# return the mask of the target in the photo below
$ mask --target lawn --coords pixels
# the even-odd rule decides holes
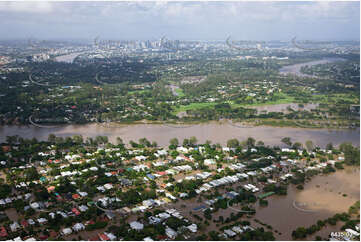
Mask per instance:
[[[143,93],[149,91],[149,89],[144,89],[146,90],[142,89],[144,90],[138,90],[128,91],[128,94],[141,93]]]
[[[232,108],[241,107],[248,107],[261,106],[270,105],[285,104],[294,102],[294,97],[288,95],[283,93],[278,93],[280,94],[276,94],[274,95],[278,97],[282,97],[282,98],[275,101],[269,101],[262,103],[244,104],[240,104],[230,103],[232,107]]]
[[[232,102],[230,102],[230,104],[232,108],[243,107],[252,107],[256,106],[273,105],[281,104],[290,103],[294,102],[294,98],[283,93],[279,93],[281,94],[277,94],[277,96],[282,97],[284,97],[283,98],[276,101],[269,101],[264,103],[244,104],[236,104]],[[175,109],[174,113],[176,114],[183,111],[190,110],[194,110],[206,107],[212,107],[216,105],[218,103],[214,102],[204,102],[200,103],[192,103],[188,105],[182,105],[179,107]]]
[[[180,97],[184,97],[185,95],[182,89],[181,88],[177,88],[175,91],[178,95]]]
[[[317,101],[321,103],[335,103],[339,101],[343,101],[355,104],[358,104],[359,102],[359,97],[358,97],[354,95],[346,94],[347,93],[343,94],[342,93],[340,94],[334,94],[324,95],[326,94],[314,95],[312,98],[312,100]]]
[[[201,103],[192,103],[188,105],[181,105],[177,108],[176,109],[174,112],[176,113],[181,112],[188,110],[193,110],[202,108],[207,107],[211,107],[217,104],[216,102],[205,102]]]

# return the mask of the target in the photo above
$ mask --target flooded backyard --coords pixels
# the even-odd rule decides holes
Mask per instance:
[[[345,170],[338,170],[334,173],[326,175],[318,175],[314,177],[304,186],[304,190],[299,190],[293,185],[289,185],[287,196],[280,196],[274,195],[267,198],[269,206],[265,207],[261,207],[257,201],[253,206],[256,210],[256,214],[252,216],[248,217],[244,214],[238,221],[248,220],[254,228],[262,226],[254,221],[256,219],[273,227],[273,231],[277,230],[280,234],[273,232],[277,240],[292,240],[292,231],[301,226],[306,227],[313,225],[319,220],[323,220],[333,216],[337,213],[347,212],[350,206],[360,199],[360,174],[359,167],[345,167]],[[182,212],[183,215],[189,219],[194,219],[192,214],[196,214],[203,217],[202,209],[197,211],[194,209],[201,206],[208,207],[205,203],[205,198],[200,200],[196,197],[189,200],[179,200],[175,203],[168,204],[163,208],[175,208]],[[236,215],[241,208],[239,204],[226,209],[220,209],[216,212],[212,214],[212,220],[218,220],[220,215],[225,219],[231,216],[231,212]],[[344,223],[338,223],[334,226],[327,225],[322,230],[307,238],[307,240],[313,240],[316,235],[320,235],[323,238],[327,238],[331,231],[339,231]],[[213,230],[218,230],[226,224],[211,222],[205,229],[207,233]],[[242,182],[231,185],[233,190],[237,190],[241,186],[249,182]],[[222,188],[217,188],[220,194],[226,193],[228,189]],[[300,207],[294,205],[295,201]],[[342,195],[347,193],[347,197]]]
[[[347,167],[343,170],[337,170],[337,172],[327,175],[319,175],[313,178],[310,182],[306,183],[302,191],[298,190],[293,186],[289,186],[287,196],[273,196],[267,199],[270,204],[266,207],[260,207],[257,205],[255,218],[263,222],[271,225],[275,229],[283,233],[281,235],[277,235],[276,239],[283,240],[292,240],[292,231],[301,226],[308,227],[320,220],[331,217],[337,213],[347,212],[349,207],[359,200],[360,194],[360,172],[359,167]],[[341,227],[339,226],[329,226],[325,228],[325,231],[319,231],[324,237],[328,236],[327,231]],[[294,201],[298,204],[303,204],[302,208],[308,211],[297,210],[294,205]],[[347,197],[342,195],[347,193]]]

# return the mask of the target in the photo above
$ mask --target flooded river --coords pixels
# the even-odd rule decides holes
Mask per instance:
[[[310,182],[306,183],[302,191],[296,189],[295,186],[290,185],[288,189],[288,196],[272,196],[268,198],[269,204],[266,208],[257,206],[255,218],[265,223],[272,225],[274,229],[282,232],[282,235],[275,235],[278,240],[292,240],[292,231],[301,226],[307,227],[315,224],[318,220],[322,220],[331,217],[337,213],[347,212],[349,207],[359,200],[360,196],[360,172],[359,167],[345,167],[345,170],[337,170],[337,172],[327,175],[320,175],[313,178]],[[327,238],[330,231],[340,231],[340,226],[328,226],[322,230],[317,234]],[[294,203],[298,204],[300,209],[295,208]],[[348,196],[343,196],[344,193]]]
[[[200,144],[208,140],[225,145],[227,141],[232,138],[236,138],[240,140],[244,140],[250,137],[263,141],[267,145],[280,145],[282,137],[291,137],[293,142],[297,141],[304,144],[306,140],[311,140],[315,144],[324,147],[327,143],[331,142],[335,145],[348,141],[359,147],[360,141],[360,132],[359,128],[354,130],[341,130],[313,129],[282,127],[273,127],[263,126],[242,128],[230,124],[225,121],[223,122],[211,122],[194,125],[183,126],[179,125],[145,124],[119,125],[121,124],[103,125],[98,124],[72,125],[68,125],[52,128],[40,128],[32,126],[0,126],[0,142],[5,140],[6,136],[17,135],[26,138],[36,138],[40,140],[46,140],[51,133],[64,137],[76,135],[81,135],[84,137],[94,137],[100,135],[108,136],[110,141],[115,142],[117,137],[121,137],[126,144],[131,140],[136,141],[144,137],[151,141],[156,141],[159,146],[168,146],[170,139],[176,137],[182,142],[184,138],[188,138],[192,136],[196,136]]]
[[[287,75],[288,74],[293,74],[299,76],[310,77],[314,77],[314,76],[301,73],[301,71],[300,71],[303,66],[311,66],[320,64],[333,63],[331,62],[345,61],[345,59],[341,58],[325,58],[321,60],[320,60],[297,64],[285,66],[283,67],[279,70],[281,74]]]

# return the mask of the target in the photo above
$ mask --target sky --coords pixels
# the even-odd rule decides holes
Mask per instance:
[[[23,2],[0,2],[0,39],[88,39],[94,39],[97,35],[102,40],[155,40],[165,36],[169,39],[192,40],[225,40],[229,35],[234,40],[289,40],[295,36],[300,40],[359,40],[360,34],[360,2],[327,2],[323,1],[301,2],[281,2],[277,1],[257,2],[234,1],[206,2],[176,2],[172,1],[122,2],[65,2],[49,1]]]

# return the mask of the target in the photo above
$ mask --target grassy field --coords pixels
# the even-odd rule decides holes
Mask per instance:
[[[348,94],[334,94],[326,95],[322,94],[320,95],[314,95],[312,98],[312,100],[322,103],[335,103],[339,101],[342,101],[351,103],[355,104],[359,104],[360,100],[359,97],[350,95]]]
[[[280,104],[284,104],[291,103],[295,101],[294,97],[292,97],[286,94],[282,93],[275,95],[276,96],[282,98],[275,101],[269,101],[262,103],[244,104],[240,104],[230,103],[232,107],[232,108],[241,107],[249,107],[249,108],[257,106],[274,105]]]
[[[181,88],[177,88],[175,91],[178,95],[180,97],[184,97],[185,95],[182,89]]]
[[[229,102],[232,108],[243,107],[247,107],[249,108],[257,106],[273,105],[290,103],[294,102],[294,98],[286,94],[280,93],[282,94],[277,94],[278,97],[282,97],[283,98],[276,101],[270,101],[263,103],[243,104],[236,104],[232,102]],[[216,105],[218,103],[214,102],[205,102],[201,103],[192,103],[188,105],[182,105],[173,112],[176,113],[182,112],[188,110],[194,110],[206,107],[212,107]]]
[[[129,91],[128,94],[142,93],[149,91],[149,89],[147,90],[139,90]]]
[[[188,110],[193,110],[202,108],[207,107],[212,107],[218,103],[212,102],[204,102],[202,103],[192,103],[188,105],[181,105],[174,111],[175,113],[182,112]]]

